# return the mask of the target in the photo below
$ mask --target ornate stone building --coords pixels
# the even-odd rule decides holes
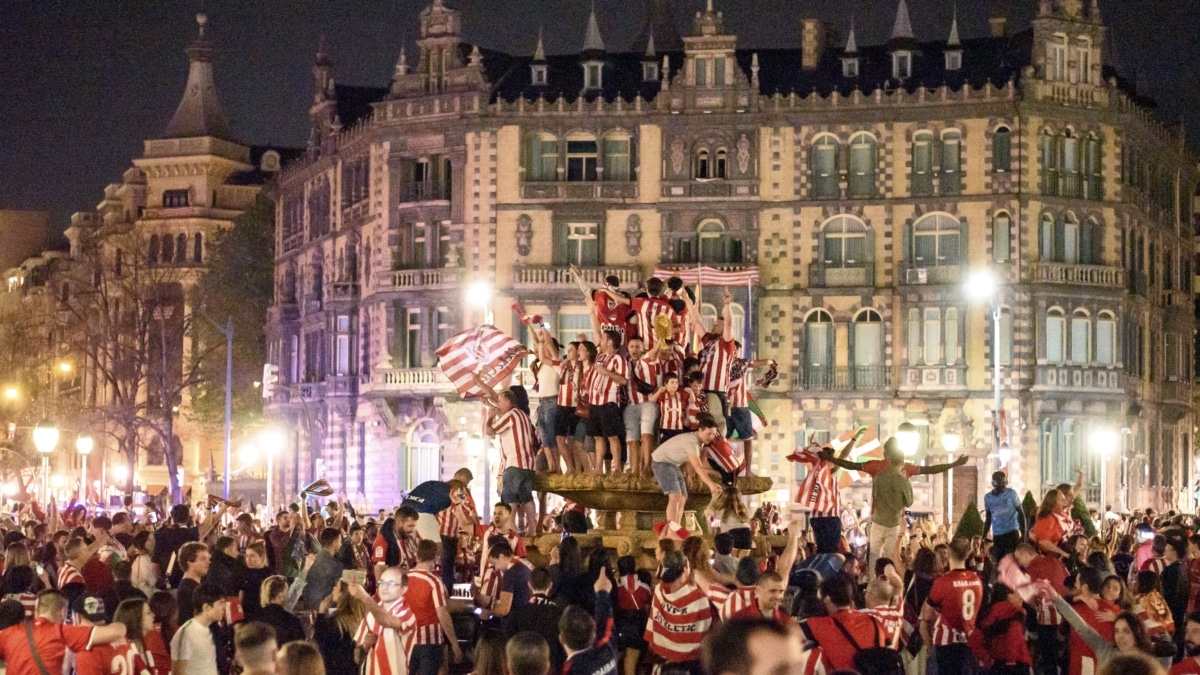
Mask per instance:
[[[886,44],[860,45],[851,22],[843,39],[818,19],[799,20],[797,48],[746,51],[710,2],[683,37],[669,22],[671,2],[654,0],[648,25],[631,49],[612,49],[595,13],[580,30],[580,52],[547,56],[539,38],[525,57],[480,49],[461,34],[459,13],[436,0],[420,14],[419,55],[400,54],[389,88],[376,90],[336,85],[324,48],[317,55],[309,153],[285,168],[278,185],[277,302],[269,318],[270,354],[284,382],[270,409],[292,429],[281,488],[290,492],[317,474],[375,506],[391,505],[400,491],[466,464],[480,477],[488,463],[478,404],[461,402],[436,368],[436,348],[452,334],[489,317],[466,301],[467,286],[482,281],[496,289],[486,312],[501,329],[515,330],[511,302],[543,315],[563,340],[588,329],[586,310],[566,268],[575,263],[593,285],[612,273],[629,289],[658,269],[713,267],[758,272],[757,284],[734,290],[736,327],[752,355],[777,358],[787,375],[757,396],[769,419],[754,469],[786,488],[797,475],[784,457],[812,432],[823,438],[864,422],[886,436],[910,420],[922,434],[917,459],[941,461],[952,434],[971,461],[954,475],[955,512],[986,489],[992,466],[1004,463],[1016,487],[1040,492],[1085,468],[1090,501],[1099,501],[1100,461],[1090,435],[1101,428],[1121,438],[1106,467],[1111,504],[1183,503],[1193,464],[1191,236],[1187,212],[1198,174],[1178,132],[1159,123],[1105,62],[1106,32],[1096,2],[1042,0],[1031,25],[1011,31],[1005,15],[993,16],[990,36],[960,38],[957,22],[943,27],[946,40],[918,42],[903,0]],[[964,283],[973,268],[989,269],[999,281],[999,341],[993,338],[990,308],[969,298]],[[943,513],[949,480],[919,482],[919,509]],[[992,359],[998,349],[1003,428],[994,425]],[[721,288],[702,288],[703,312],[713,316]]]

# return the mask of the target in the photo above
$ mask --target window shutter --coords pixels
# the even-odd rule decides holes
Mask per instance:
[[[962,265],[969,265],[969,232],[967,219],[965,217],[960,219],[959,237],[958,248],[958,253]]]
[[[913,251],[913,224],[910,222],[906,222],[903,227],[903,260],[911,264],[914,260]]]
[[[568,240],[568,234],[569,228],[567,224],[557,222],[553,224],[553,252],[552,254],[555,265],[565,265],[569,263]]]
[[[1055,254],[1054,258],[1056,262],[1064,262],[1067,260],[1066,249],[1065,222],[1057,218],[1054,227],[1054,250]]]
[[[1103,265],[1103,251],[1104,227],[1097,223],[1089,223],[1087,228],[1091,233],[1090,264],[1099,265]]]
[[[600,266],[602,258],[603,249],[604,229],[603,225],[598,223],[594,226],[595,238],[586,240],[583,247],[582,262],[588,266]]]
[[[1094,235],[1092,224],[1088,222],[1080,223],[1080,249],[1079,262],[1082,264],[1095,264],[1092,258],[1092,254],[1094,245],[1093,241]]]

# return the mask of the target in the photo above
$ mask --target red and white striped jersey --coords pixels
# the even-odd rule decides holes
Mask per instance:
[[[24,609],[25,621],[33,621],[37,598],[35,593],[26,592],[21,593],[14,593],[3,596],[3,600],[14,600],[20,603]]]
[[[592,405],[601,405],[619,402],[622,385],[617,384],[615,380],[602,373],[596,368],[592,368],[588,374],[589,381],[588,385],[589,401]],[[629,362],[618,353],[598,355],[595,365],[603,367],[624,378],[628,379],[630,374]]]
[[[1161,576],[1167,565],[1165,558],[1161,557],[1153,557],[1143,562],[1138,571],[1150,571]],[[1132,575],[1136,578],[1136,575]]]
[[[154,660],[152,655],[147,651],[142,650],[129,641],[123,639],[111,644],[113,654],[109,672],[113,675],[150,675],[154,668]]]
[[[752,371],[748,366],[749,362],[739,358],[735,358],[731,371],[728,393],[728,403],[731,408],[746,408],[749,404],[749,397],[748,392],[752,377]]]
[[[443,581],[432,572],[416,568],[408,573],[408,584],[404,599],[412,611],[416,621],[414,645],[441,645],[445,636],[436,610],[447,605],[448,594]]]
[[[660,356],[659,363],[662,367],[663,374],[670,373],[675,373],[681,377],[681,388],[687,385],[682,379],[683,361],[687,355],[685,348],[680,342],[673,342],[669,350],[660,352]]]
[[[1036,620],[1039,625],[1058,626],[1063,624],[1064,620],[1061,614],[1051,601],[1044,598],[1039,598],[1036,607]]]
[[[699,659],[703,640],[712,627],[714,617],[708,596],[695,585],[688,583],[671,592],[667,584],[660,584],[654,593],[644,638],[653,653],[669,662],[685,662]]]
[[[903,631],[904,623],[903,611],[899,607],[885,606],[865,609],[864,612],[878,618],[884,627],[886,644],[890,646],[896,638],[897,633]],[[898,644],[902,648],[905,644],[907,635],[902,635],[901,640]]]
[[[725,586],[717,583],[711,583],[706,592],[708,598],[714,609],[719,610],[733,592]]]
[[[240,551],[245,552],[250,545],[257,541],[263,540],[262,534],[255,532],[243,533],[238,535],[238,546]]]
[[[725,393],[729,388],[730,371],[736,352],[736,347],[733,340],[726,341],[710,334],[701,337],[702,347],[699,354],[700,367],[705,376],[704,383],[704,391],[715,391]]]
[[[696,394],[691,388],[681,391],[685,397],[686,404],[685,411],[685,424],[688,429],[696,430],[698,427],[698,416],[702,413],[708,412],[707,397],[705,394]]]
[[[983,587],[979,577],[972,571],[959,569],[950,571],[935,580],[927,600],[928,604],[939,612],[933,626],[933,646],[943,646],[964,643],[975,629],[975,624],[983,599]]]
[[[416,621],[414,615],[403,597],[384,607],[386,611],[401,620],[402,628],[398,630],[381,626],[370,613],[366,614],[355,635],[355,643],[362,645],[367,635],[375,635],[377,639],[375,645],[368,653],[362,671],[363,675],[406,675],[408,668],[408,653],[411,647]]]
[[[560,364],[559,379],[559,386],[557,398],[557,405],[567,407],[575,407],[577,403],[578,387],[579,384],[578,379],[579,374],[578,369],[578,363],[564,359]]]
[[[810,517],[836,517],[839,513],[839,497],[836,479],[836,467],[819,456],[819,447],[809,446],[794,453],[789,458],[809,465],[806,475],[802,480],[796,496],[796,502],[805,508],[810,509]]]
[[[57,586],[60,590],[69,584],[74,583],[84,583],[84,579],[80,571],[74,567],[71,563],[64,561],[58,570],[57,581]]]
[[[509,467],[531,470],[534,468],[534,458],[536,454],[534,447],[534,430],[528,416],[521,410],[515,407],[495,417],[491,427],[496,431],[501,448],[501,471]]]
[[[467,523],[471,522],[468,511],[469,507],[464,503],[460,504],[453,504],[449,507],[437,513],[437,517],[439,528],[439,534],[444,537],[457,537],[460,530]]]
[[[748,607],[754,606],[757,602],[756,586],[739,586],[737,589],[733,590],[719,607],[719,616],[722,621],[728,620],[730,617]]]
[[[654,329],[654,321],[656,316],[665,315],[670,319],[673,327],[677,325],[679,321],[678,317],[667,299],[659,297],[634,297],[632,301],[632,306],[637,314],[638,320],[638,332],[648,351],[654,347],[658,339]]]
[[[685,419],[684,390],[678,390],[674,393],[664,392],[659,397],[659,430],[681,431],[684,429]]]
[[[396,537],[399,548],[399,559],[398,566],[406,570],[416,566],[416,553],[420,538],[419,533],[415,531],[406,537]],[[373,542],[371,559],[374,564],[387,563],[387,551],[388,545],[386,539],[381,532]]]
[[[480,576],[479,587],[479,595],[489,597],[494,601],[498,599],[500,586],[502,575],[493,565],[485,561],[483,570]]]
[[[706,458],[726,473],[736,474],[740,472],[743,467],[744,462],[734,454],[732,447],[723,437],[717,436],[712,442],[705,447]]]
[[[514,528],[503,532],[495,529],[495,525],[489,525],[485,531],[483,537],[483,542],[486,543],[492,536],[503,536],[510,546],[518,558],[525,558],[527,553],[523,538],[520,535]]]
[[[651,385],[655,390],[660,386],[663,371],[661,363],[643,357],[632,364],[633,373],[640,381]],[[630,378],[628,384],[629,400],[631,404],[642,404],[650,401],[650,394],[641,394],[637,389],[632,378]]]

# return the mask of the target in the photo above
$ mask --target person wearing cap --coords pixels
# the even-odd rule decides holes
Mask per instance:
[[[1025,525],[1024,511],[1016,492],[1008,487],[1007,476],[1003,471],[997,471],[992,474],[993,490],[985,494],[984,499],[985,524],[984,532],[992,531],[993,551],[997,562],[1015,551],[1017,546],[1021,541]]]
[[[75,675],[109,675],[111,667],[116,651],[112,644],[95,644],[84,650],[72,650],[75,654]],[[71,605],[74,625],[94,627],[107,625],[106,606],[104,600],[97,595],[80,595]]]
[[[99,645],[110,644],[124,639],[126,632],[125,625],[117,623],[103,626],[65,625],[68,606],[67,598],[57,590],[45,590],[39,593],[33,622],[20,624],[0,631],[0,659],[5,661],[8,675],[40,675],[44,673],[57,674],[62,673],[67,649],[80,653]]]

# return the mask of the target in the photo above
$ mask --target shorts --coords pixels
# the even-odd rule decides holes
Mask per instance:
[[[752,422],[752,414],[749,408],[741,407],[736,407],[731,409],[727,421],[727,438],[733,438],[735,432],[738,439],[743,440],[753,439],[755,435]]]
[[[571,438],[573,435],[579,420],[574,407],[557,405],[553,408],[554,428],[554,432],[557,437]]]
[[[534,471],[515,467],[507,467],[502,474],[502,482],[501,499],[504,503],[513,504],[525,504],[533,501],[532,491],[534,478]]]
[[[537,409],[537,426],[541,447],[556,447],[556,428],[557,406],[555,398],[540,399]]]
[[[418,515],[417,531],[421,539],[429,539],[435,541],[441,541],[440,528],[436,514],[420,513]]]
[[[623,414],[626,437],[626,442],[640,442],[642,435],[653,435],[658,416],[658,404],[653,402],[637,404],[631,404],[626,407]]]
[[[651,465],[652,472],[659,484],[664,494],[681,494],[686,497],[688,493],[682,472],[679,466],[668,462],[663,462],[653,461]]]
[[[620,437],[624,429],[624,425],[621,410],[616,403],[607,403],[600,405],[593,405],[589,407],[588,428],[588,435],[595,437]]]

